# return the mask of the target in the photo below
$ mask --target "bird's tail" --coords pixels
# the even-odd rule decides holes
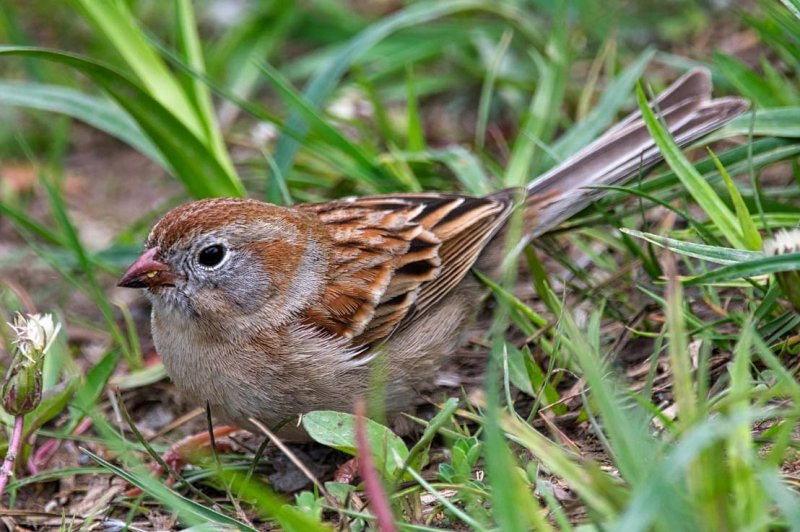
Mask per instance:
[[[590,187],[620,185],[657,164],[663,159],[643,120],[640,112],[636,111],[614,126],[599,138],[551,170],[533,180],[527,187],[527,197],[541,199],[531,203],[537,207],[530,236],[534,237],[549,231],[590,204],[601,191]],[[663,120],[678,145],[683,147],[719,128],[747,109],[748,105],[744,99],[730,97],[711,100],[711,81],[709,72],[704,69],[696,69],[684,75],[658,96],[650,106]]]

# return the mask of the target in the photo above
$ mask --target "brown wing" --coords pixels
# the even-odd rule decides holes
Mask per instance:
[[[307,320],[333,333],[352,338],[354,345],[365,345],[386,337],[405,320],[416,319],[445,295],[465,276],[488,241],[506,219],[512,207],[510,197],[475,198],[448,194],[398,194],[349,199],[319,204],[307,204],[296,207],[307,212],[312,211],[327,226],[335,246],[334,255],[336,262],[329,287],[319,305],[307,312]]]

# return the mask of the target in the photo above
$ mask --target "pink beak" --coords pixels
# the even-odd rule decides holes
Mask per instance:
[[[131,265],[127,271],[118,281],[117,286],[131,288],[149,288],[163,286],[174,286],[174,274],[166,264],[158,261],[154,258],[159,251],[159,247],[153,247],[144,253]]]

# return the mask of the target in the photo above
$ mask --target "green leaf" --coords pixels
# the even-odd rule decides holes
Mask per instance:
[[[479,196],[488,195],[495,190],[480,161],[473,153],[461,146],[450,146],[442,149],[429,149],[423,152],[392,152],[392,156],[396,159],[411,163],[418,162],[438,162],[445,165],[455,176],[465,191],[473,195]]]
[[[710,143],[716,140],[741,135],[749,136],[751,132],[755,136],[767,136],[796,138],[800,137],[800,107],[782,107],[767,109],[757,109],[736,118],[724,127],[704,139],[704,143]]]
[[[552,526],[543,518],[540,506],[520,474],[520,470],[510,448],[500,425],[500,420],[505,414],[500,408],[499,393],[496,388],[491,386],[486,389],[487,400],[486,415],[484,419],[484,447],[483,452],[486,464],[488,482],[492,489],[492,514],[502,530],[512,532],[522,532],[528,530],[553,530]],[[489,362],[487,370],[487,383],[497,382],[499,374],[497,361],[501,359],[505,344],[504,339],[499,336],[493,342],[492,361]]]
[[[358,454],[355,435],[355,416],[348,413],[332,411],[315,411],[303,415],[303,425],[310,437],[317,442],[354,456]],[[366,436],[375,455],[375,466],[386,478],[392,478],[403,464],[398,465],[391,454],[394,450],[403,461],[407,460],[409,453],[402,439],[386,427],[370,419],[365,419]]]
[[[752,132],[753,136],[784,137],[796,138],[800,136],[800,107],[780,107],[776,109],[759,109],[735,118],[723,128],[705,138],[706,143],[739,135],[748,135]]]
[[[655,54],[655,49],[647,49],[632,63],[627,67],[608,84],[593,109],[584,120],[574,125],[552,145],[552,150],[563,159],[568,157],[587,145],[607,128],[625,103],[631,90]]]
[[[667,131],[657,119],[650,107],[641,85],[637,85],[637,100],[645,122],[656,144],[662,153],[665,160],[692,196],[704,210],[711,220],[734,247],[745,248],[735,217],[715,192],[683,154]]]
[[[169,110],[143,90],[126,76],[101,64],[74,54],[35,48],[8,46],[0,46],[0,55],[14,55],[39,58],[70,66],[87,76],[110,94],[130,115],[148,136],[152,143],[158,147],[176,175],[184,184],[194,197],[220,196],[244,196],[244,189],[236,174],[230,174],[202,142]]]
[[[507,345],[508,355],[508,368],[510,381],[521,391],[532,397],[536,397],[538,390],[534,388],[535,384],[531,380],[525,360],[527,354],[512,345]],[[539,384],[544,381],[542,379]]]
[[[286,503],[280,496],[276,494],[268,487],[238,471],[222,470],[222,480],[230,486],[231,491],[250,503],[265,514],[271,516],[280,524],[280,528],[287,532],[332,532],[332,528],[325,524],[321,523],[314,517],[303,512],[299,508]]]
[[[762,488],[768,494],[784,517],[787,523],[791,523],[794,531],[800,528],[800,498],[797,493],[780,473],[777,469],[773,470],[763,468],[759,471],[760,483]]]
[[[412,469],[409,474],[421,487],[435,497],[443,507],[447,509],[451,514],[462,521],[472,530],[479,532],[488,532],[488,529],[478,521],[455,505],[453,501],[431,485],[417,472]],[[546,526],[534,528],[537,530],[551,530]]]
[[[411,152],[417,152],[425,149],[425,140],[422,122],[419,112],[416,92],[414,82],[413,68],[409,65],[406,70],[407,108],[407,120],[408,124],[407,145],[407,150]]]
[[[8,484],[7,489],[13,491],[25,486],[40,484],[48,482],[59,481],[68,477],[80,475],[95,475],[105,473],[106,469],[98,467],[60,467],[57,469],[46,470],[36,474],[28,476],[15,478]]]
[[[106,326],[116,344],[123,350],[123,354],[131,364],[136,364],[135,359],[125,336],[120,329],[117,324],[113,309],[97,277],[96,266],[82,242],[77,229],[71,218],[64,200],[64,195],[51,181],[40,173],[40,182],[47,194],[52,215],[58,225],[62,235],[64,247],[70,251],[83,277],[78,285],[91,299],[100,311],[105,321]],[[51,265],[69,280],[78,281],[74,274],[65,270],[63,264],[54,265],[51,260]],[[46,255],[40,251],[41,257]]]
[[[126,143],[164,168],[169,168],[160,152],[144,134],[137,124],[120,107],[105,99],[93,96],[65,87],[36,83],[13,83],[0,81],[0,103],[13,106],[17,106],[63,114],[82,121]]]
[[[219,162],[223,165],[230,174],[235,173],[226,148],[223,137],[217,124],[209,87],[203,80],[206,71],[204,58],[191,1],[187,0],[178,0],[176,4],[177,14],[177,40],[182,57],[194,74],[186,82],[186,91],[203,129],[202,137]]]
[[[725,168],[714,153],[709,148],[709,153],[723,178],[734,206],[741,230],[744,241],[748,249],[755,250],[762,250],[762,239],[755,225],[748,209],[738,189]]]
[[[775,107],[781,104],[779,100],[773,93],[768,83],[760,76],[733,57],[718,52],[714,54],[714,61],[716,65],[728,81],[742,94],[746,97],[756,102],[763,107]]]
[[[683,286],[677,280],[677,268],[674,257],[669,257],[671,268],[664,268],[667,279],[666,304],[665,309],[668,340],[667,346],[668,358],[673,376],[673,387],[672,391],[680,416],[678,420],[680,427],[685,429],[691,427],[697,420],[700,407],[694,389],[694,382],[692,378],[692,362],[689,350],[689,336],[686,330],[686,319],[683,312],[684,306]]]
[[[213,79],[223,79],[231,94],[237,99],[247,99],[258,84],[261,77],[258,63],[268,61],[275,51],[280,49],[304,9],[294,2],[276,2],[267,4],[259,3],[250,6],[249,16],[237,24],[230,25],[222,36],[210,47],[206,56],[209,70]],[[219,113],[220,121],[224,126],[231,123],[237,114],[237,109],[234,101],[222,101]]]
[[[314,132],[320,136],[327,144],[338,149],[349,156],[363,169],[369,171],[363,175],[369,178],[371,186],[378,190],[384,189],[387,185],[374,170],[373,156],[367,153],[362,147],[355,144],[345,137],[341,131],[328,123],[315,108],[312,104],[305,99],[303,95],[296,92],[282,74],[267,63],[260,66],[262,72],[269,80],[291,107],[304,118]],[[278,175],[285,175],[283,169],[277,164]]]
[[[744,250],[686,242],[650,233],[647,233],[621,227],[620,231],[626,234],[643,239],[658,246],[675,252],[685,256],[696,258],[720,264],[738,264],[742,262],[764,257],[763,253],[752,251]]]
[[[635,486],[641,483],[649,475],[653,460],[657,453],[656,444],[649,436],[648,425],[649,418],[644,410],[625,400],[623,392],[618,380],[609,374],[608,361],[578,326],[571,312],[565,309],[560,318],[561,331],[559,335],[570,341],[564,344],[574,357],[588,385],[592,391],[592,410],[596,410],[603,423],[603,427],[620,473],[629,483]]]
[[[675,528],[679,522],[681,530],[699,530],[697,519],[703,516],[685,512],[692,506],[685,503],[686,499],[686,478],[693,473],[703,473],[698,467],[702,453],[712,449],[712,445],[725,438],[738,429],[739,424],[743,421],[751,425],[757,422],[764,412],[749,410],[746,415],[738,414],[730,416],[709,416],[701,423],[693,426],[673,445],[664,450],[665,454],[657,463],[654,471],[645,480],[644,484],[633,493],[623,512],[616,516],[616,521],[608,526],[608,530],[651,530],[655,523],[668,523]],[[667,493],[671,493],[682,503],[679,511],[670,516],[664,515],[665,497]]]
[[[518,418],[506,415],[502,421],[502,426],[509,436],[533,453],[542,464],[559,477],[564,479],[577,494],[593,511],[598,513],[601,519],[609,519],[617,514],[620,499],[626,495],[626,489],[619,484],[618,479],[604,472],[596,461],[590,457],[585,457],[578,460],[574,454],[555,443]]]
[[[158,101],[164,108],[172,110],[174,116],[198,138],[205,140],[204,130],[195,110],[175,78],[149,43],[124,2],[119,0],[98,1],[94,0],[72,0],[98,32],[106,37],[146,89],[147,93]]]
[[[134,371],[130,371],[111,380],[111,384],[121,390],[127,390],[139,388],[158,382],[166,378],[167,374],[163,364],[159,362]]]
[[[742,418],[738,430],[732,431],[725,442],[727,449],[727,460],[731,478],[730,495],[732,502],[732,521],[738,523],[757,523],[764,508],[769,505],[763,490],[759,487],[753,462],[754,445],[752,427],[746,418]],[[745,323],[740,333],[738,342],[734,348],[734,358],[728,369],[730,377],[730,401],[726,408],[727,412],[740,414],[744,416],[748,413],[753,382],[751,371],[754,331],[751,323]]]
[[[518,311],[533,323],[536,327],[544,327],[548,325],[548,320],[539,314],[510,292],[478,271],[474,271],[477,277],[491,289],[497,297],[512,309]]]
[[[800,19],[800,0],[781,0],[784,6],[798,19]]]
[[[47,227],[39,223],[24,212],[13,207],[10,204],[0,201],[0,214],[8,220],[13,222],[18,228],[30,233],[41,239],[49,244],[64,247],[68,246],[61,236]]]
[[[243,523],[204,506],[173,491],[160,481],[142,472],[129,472],[110,463],[86,449],[81,449],[84,453],[101,466],[110,472],[142,490],[156,500],[165,504],[175,510],[182,522],[194,524],[215,523],[229,527],[233,527],[241,531],[256,532],[255,529]]]
[[[345,73],[359,57],[386,37],[402,29],[415,27],[437,19],[465,11],[478,10],[492,13],[507,20],[518,27],[523,34],[537,36],[536,32],[532,29],[521,11],[512,5],[483,0],[446,0],[433,3],[422,2],[414,3],[371,25],[352,38],[331,57],[325,63],[310,80],[303,94],[307,101],[317,108],[331,94]],[[281,174],[286,175],[292,166],[301,142],[297,139],[282,135],[276,147],[275,159]],[[295,112],[287,121],[287,125],[290,130],[303,133],[307,130],[299,113]]]
[[[521,351],[509,345],[509,368],[511,381],[521,390],[532,397],[536,397],[539,408],[553,406],[552,411],[559,415],[568,412],[565,404],[556,404],[561,398],[556,388],[550,380],[550,376],[543,371],[530,352],[527,346]]]
[[[103,358],[89,370],[82,384],[76,392],[72,404],[75,410],[65,432],[67,433],[71,432],[91,409],[93,409],[97,400],[105,388],[108,381],[116,368],[120,355],[119,350],[112,350],[105,354]]]
[[[513,37],[513,33],[510,29],[506,29],[494,51],[493,56],[490,63],[487,67],[485,76],[482,85],[475,130],[475,146],[482,151],[484,147],[486,131],[489,118],[489,113],[492,101],[492,95],[497,77],[503,62],[503,59],[511,43]]]
[[[691,286],[696,285],[717,283],[733,279],[750,278],[773,273],[800,270],[800,252],[759,258],[725,266],[698,276],[688,278],[684,280],[684,284]]]
[[[731,149],[719,154],[719,159],[728,170],[731,175],[755,171],[777,162],[791,159],[800,153],[800,145],[792,139],[774,138],[765,138],[755,140],[751,143]],[[626,190],[625,194],[655,193],[657,191],[667,190],[681,182],[673,171],[668,171],[661,174],[645,180]],[[696,163],[696,168],[709,183],[719,177],[712,159],[708,157]],[[668,194],[662,194],[657,198],[642,196],[668,207],[670,201],[676,198],[685,196],[685,188],[680,186],[680,190],[672,191]],[[598,208],[607,209],[621,201],[622,195],[618,193],[610,193],[597,202]],[[698,226],[696,221],[689,217],[686,221]],[[639,208],[635,207],[635,212],[639,213]],[[593,218],[603,218],[599,214]],[[675,212],[679,211],[672,207]]]
[[[454,174],[466,191],[471,194],[478,195],[487,195],[493,191],[492,183],[491,182],[477,157],[472,153],[466,149],[460,146],[452,146],[447,148],[427,152],[430,156],[431,160],[437,160],[448,167]]]
[[[542,149],[553,135],[559,114],[551,110],[560,108],[564,97],[566,68],[566,58],[559,56],[559,60],[549,60],[532,51],[532,56],[538,72],[538,85],[529,105],[518,134],[514,142],[510,159],[504,177],[504,186],[521,186],[531,180],[531,171],[538,149]],[[552,160],[553,156],[549,155],[544,160]]]
[[[440,411],[431,419],[421,437],[418,439],[409,452],[406,463],[420,471],[427,462],[430,445],[439,430],[446,424],[451,421],[453,415],[458,407],[458,400],[454,398],[449,398],[441,407]]]

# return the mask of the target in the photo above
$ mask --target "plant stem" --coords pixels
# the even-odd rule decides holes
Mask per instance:
[[[15,423],[5,459],[0,470],[0,497],[4,493],[9,479],[13,474],[14,464],[17,454],[21,451],[22,438],[24,423],[24,415],[18,415],[15,419]]]

